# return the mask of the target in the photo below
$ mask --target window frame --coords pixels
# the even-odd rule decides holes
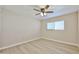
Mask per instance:
[[[57,20],[59,21],[48,22],[46,24],[46,30],[50,31],[54,30],[52,31],[63,31],[65,29],[65,21],[63,20]],[[63,27],[64,25],[64,29],[54,29],[56,28],[52,29],[48,29],[47,27],[49,26],[47,24],[50,23],[60,22],[61,21],[63,21],[64,23]],[[54,24],[54,26],[55,26],[55,25]]]

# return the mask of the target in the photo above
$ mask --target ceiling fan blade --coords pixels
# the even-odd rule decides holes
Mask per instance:
[[[46,4],[45,9],[48,9],[49,7],[49,5],[47,5]]]
[[[53,11],[47,11],[44,13],[53,13]]]
[[[39,12],[41,11],[37,9],[36,9],[32,9]]]
[[[41,13],[38,13],[34,15],[39,15]]]

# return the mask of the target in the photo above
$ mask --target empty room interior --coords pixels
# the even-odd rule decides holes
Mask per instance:
[[[0,54],[78,54],[79,52],[79,5],[0,5]]]

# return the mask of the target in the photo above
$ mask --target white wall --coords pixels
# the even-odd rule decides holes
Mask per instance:
[[[56,40],[70,43],[76,44],[77,42],[77,13],[75,13],[77,12],[73,13],[61,16],[52,18],[48,20],[42,20],[41,22],[42,24],[40,25],[42,25],[41,29],[42,33],[41,31],[42,37],[51,39],[54,40],[52,39]],[[65,30],[63,31],[54,31],[52,30],[53,31],[48,30],[50,31],[46,30],[46,23],[51,22],[58,21],[59,20],[64,20],[65,21],[65,25],[63,26],[65,26]]]
[[[79,44],[79,10],[78,12],[78,46]]]
[[[2,38],[1,33],[2,23],[1,20],[2,22],[1,17],[2,19],[1,14],[1,8],[0,11],[0,47],[1,45],[1,36]]]
[[[3,14],[1,14],[3,18],[2,20],[3,22],[3,31],[1,35],[2,35],[2,38],[0,40],[2,42],[0,47],[4,47],[7,46],[20,42],[27,41],[33,39],[37,37],[39,37],[40,31],[40,22],[39,21],[34,19],[33,17],[28,15],[28,14],[24,16],[23,14],[23,16],[18,14],[5,9],[3,10]],[[1,27],[0,26],[0,28],[1,28]]]

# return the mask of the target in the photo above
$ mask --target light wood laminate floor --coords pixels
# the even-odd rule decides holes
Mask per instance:
[[[78,47],[73,46],[59,43],[48,40],[44,39],[41,39],[33,41],[20,45],[10,48],[6,49],[0,51],[1,54],[78,54],[79,52],[79,51]]]

